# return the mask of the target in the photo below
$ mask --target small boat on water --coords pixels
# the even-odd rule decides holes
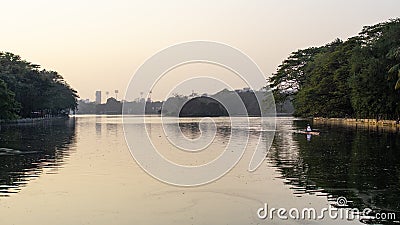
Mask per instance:
[[[296,132],[302,134],[314,135],[318,135],[321,133],[318,131],[308,131],[300,130]]]
[[[298,130],[297,133],[306,134],[307,136],[314,135],[319,135],[320,133],[319,131],[311,128],[310,124],[307,124],[307,126],[305,130]]]

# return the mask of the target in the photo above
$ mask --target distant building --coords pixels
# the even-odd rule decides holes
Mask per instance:
[[[118,95],[119,91],[117,90],[114,91],[115,95],[115,99],[117,100],[118,99]]]
[[[242,89],[236,89],[235,92],[238,93],[255,92],[253,90],[247,87],[246,87]]]
[[[101,91],[96,91],[95,95],[96,99],[96,101],[95,99],[96,104],[101,104],[102,101],[101,96]]]
[[[247,88],[243,88],[243,92],[252,92],[252,90],[250,88],[246,87]]]

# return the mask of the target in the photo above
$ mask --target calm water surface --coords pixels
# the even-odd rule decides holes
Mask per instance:
[[[321,130],[321,135],[309,138],[294,131],[304,128],[307,121],[290,118],[278,118],[275,139],[267,158],[258,170],[252,173],[247,172],[253,149],[257,145],[259,135],[266,131],[257,125],[259,118],[251,118],[252,128],[247,151],[236,167],[222,178],[208,185],[192,188],[181,188],[161,183],[145,173],[134,161],[125,143],[121,117],[115,116],[80,116],[80,117],[21,125],[2,125],[0,132],[0,214],[0,224],[242,224],[362,224],[358,221],[334,220],[327,218],[321,221],[293,220],[260,220],[255,212],[266,203],[269,207],[298,208],[313,207],[318,210],[335,204],[335,198],[342,196],[349,200],[349,207],[362,209],[368,207],[377,212],[400,212],[400,137],[396,132],[315,124],[314,127]],[[163,135],[163,131],[159,118],[149,118],[146,126],[155,145],[167,158],[175,162],[190,165],[208,162],[220,154],[229,140],[230,127],[227,118],[217,118],[217,135],[212,144],[204,151],[187,155],[174,149]],[[186,137],[195,139],[201,135],[197,118],[181,119],[180,128]],[[143,135],[143,126],[137,126],[137,135]],[[369,221],[363,223],[390,223],[387,221]],[[132,117],[133,125],[136,118]]]

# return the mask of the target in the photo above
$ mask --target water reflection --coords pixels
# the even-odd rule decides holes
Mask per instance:
[[[274,143],[268,155],[268,168],[265,164],[252,174],[247,172],[248,164],[251,159],[251,154],[239,162],[238,166],[224,177],[212,184],[193,189],[182,189],[162,184],[152,179],[134,163],[127,150],[120,117],[106,117],[77,117],[80,150],[74,154],[74,160],[69,160],[71,166],[63,170],[68,176],[58,176],[58,182],[46,183],[42,186],[54,191],[38,196],[25,196],[21,193],[21,198],[10,198],[21,204],[14,204],[10,212],[45,199],[52,203],[43,208],[37,208],[34,215],[42,213],[59,216],[51,210],[63,208],[68,214],[85,217],[89,215],[94,220],[100,218],[96,224],[116,222],[113,212],[119,211],[121,220],[129,218],[132,224],[157,224],[165,219],[165,224],[188,224],[187,215],[195,215],[196,222],[204,218],[205,222],[200,224],[216,224],[216,220],[227,221],[231,224],[255,224],[261,222],[256,218],[249,218],[265,201],[274,206],[301,207],[305,206],[326,207],[326,198],[333,204],[336,197],[343,196],[352,202],[349,206],[361,209],[368,207],[378,211],[400,212],[400,190],[400,138],[396,131],[388,132],[381,130],[314,124],[313,128],[320,129],[321,134],[308,140],[306,135],[294,132],[305,127],[308,122],[291,118],[278,118]],[[57,168],[62,167],[75,145],[75,120],[71,119],[18,126],[14,125],[2,126],[0,133],[0,192],[4,197],[19,191],[28,182],[44,173],[57,173]],[[259,124],[259,120],[255,118],[250,119],[250,127],[244,125],[242,130],[231,129],[229,121],[225,118],[214,118],[218,129],[212,146],[206,151],[187,154],[170,147],[158,118],[147,118],[146,127],[138,122],[133,117],[129,120],[134,128],[131,135],[146,135],[145,128],[157,147],[164,156],[174,162],[184,165],[199,165],[209,162],[219,156],[228,143],[232,132],[242,132],[243,142],[250,132],[249,149],[253,149],[258,143],[261,132],[264,145],[270,131]],[[179,129],[186,137],[195,138],[201,134],[200,118],[180,119]],[[75,206],[66,206],[54,188],[65,191],[65,198]],[[293,195],[299,197],[297,202],[283,186],[283,183],[291,188]],[[384,221],[362,221],[366,223],[389,223]],[[214,218],[215,212],[224,216]],[[280,221],[284,224],[298,221]],[[78,183],[70,179],[77,176]],[[331,224],[342,224],[342,220]],[[108,201],[112,204],[100,204]],[[100,202],[92,203],[97,198]],[[277,175],[280,180],[272,178]],[[323,196],[318,198],[309,195]],[[164,128],[171,129],[168,124]],[[246,125],[246,119],[241,118]],[[220,206],[216,211],[216,205]]]
[[[340,126],[321,124],[314,124],[314,128],[322,130],[321,136],[314,136],[310,139],[303,134],[294,133],[298,129],[303,129],[308,121],[294,120],[290,118],[280,118],[278,124],[277,133],[268,159],[279,172],[286,185],[290,185],[295,195],[300,197],[307,194],[327,196],[330,201],[342,195],[352,202],[349,206],[361,209],[368,207],[377,212],[397,212],[396,218],[400,218],[400,136],[395,132],[385,132],[379,129],[368,129],[357,127]],[[362,221],[366,223],[381,222],[379,223],[393,223],[393,221]]]
[[[69,149],[74,142],[75,130],[75,120],[71,118],[69,119],[57,119],[49,121],[36,122],[31,124],[19,124],[1,125],[0,130],[0,197],[6,197],[16,193],[31,180],[36,178],[43,173],[57,173],[58,168],[62,167],[65,159],[70,155]]]
[[[217,121],[215,124],[215,128],[213,122],[209,122],[201,123],[198,121],[192,120],[194,121],[180,121],[179,124],[179,128],[183,135],[187,138],[192,139],[196,139],[200,137],[202,136],[200,135],[214,135],[214,129],[215,131],[215,135],[223,139],[228,140],[231,134],[231,127],[229,122],[225,121]]]

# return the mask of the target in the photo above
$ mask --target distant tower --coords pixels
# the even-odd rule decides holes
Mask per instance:
[[[191,95],[188,96],[191,98],[197,97],[195,96],[198,94],[196,94],[194,90],[193,89]]]
[[[147,102],[152,102],[151,97],[152,91],[150,91],[147,99]]]
[[[101,96],[101,91],[96,91],[95,95],[96,99],[96,101],[95,99],[96,104],[101,104],[102,101]]]
[[[106,91],[106,99],[110,98],[109,97],[109,91]]]
[[[113,91],[115,92],[115,96],[116,100],[118,99],[118,95],[119,91],[117,90]]]
[[[139,102],[145,102],[145,99],[143,97],[144,92],[140,92],[140,97]]]

